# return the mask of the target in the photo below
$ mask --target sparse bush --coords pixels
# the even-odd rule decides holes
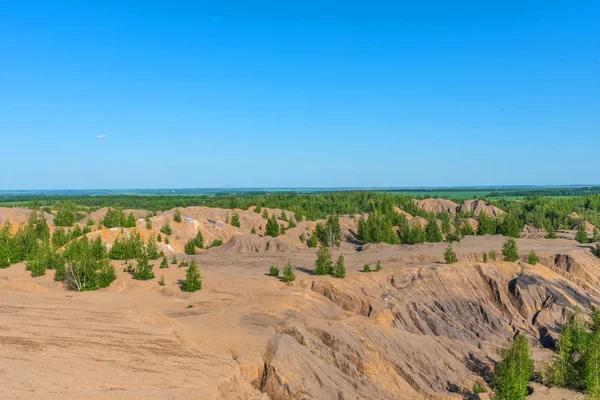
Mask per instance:
[[[280,272],[278,268],[274,266],[271,266],[269,270],[269,275],[273,277],[278,277]]]
[[[378,272],[382,270],[382,265],[380,261],[377,261],[376,265],[375,270]]]
[[[256,230],[254,226],[253,228],[252,228],[250,233],[252,234],[256,234]]]
[[[137,264],[134,271],[132,275],[133,279],[140,280],[147,280],[154,279],[155,276],[153,272],[153,266],[149,262],[148,255],[144,254],[137,259]]]
[[[169,268],[169,265],[167,261],[166,257],[162,257],[164,258],[162,260],[159,268],[163,269],[165,268]]]
[[[488,261],[488,254],[484,252],[483,255],[483,263],[487,263]]]
[[[322,245],[317,252],[317,257],[315,262],[315,266],[314,275],[327,275],[331,273],[333,266],[332,256],[330,251],[326,246]]]
[[[184,249],[185,254],[190,255],[194,255],[196,252],[196,247],[194,239],[189,239],[186,243]]]
[[[200,273],[196,261],[192,260],[186,272],[186,278],[183,283],[182,287],[182,291],[189,292],[194,292],[200,290],[202,287],[202,282]]]
[[[488,253],[489,257],[490,260],[495,261],[497,260],[497,252],[494,250],[493,250]]]
[[[455,252],[454,252],[452,247],[451,244],[448,244],[447,248],[444,254],[444,257],[446,264],[452,264],[457,262],[457,257]]]
[[[283,269],[282,281],[286,283],[294,281],[296,278],[290,261],[289,260]]]
[[[171,264],[176,265],[178,262],[176,255],[173,255],[172,259]]]
[[[528,263],[532,265],[536,265],[538,262],[538,257],[535,251],[532,249],[528,256],[527,261]]]
[[[160,231],[166,235],[170,235],[172,234],[172,230],[171,226],[169,222],[167,222],[161,227]]]
[[[478,382],[474,382],[473,385],[472,390],[473,394],[477,395],[480,394],[484,393],[487,391],[485,387],[481,384]]]
[[[588,234],[586,229],[586,225],[584,221],[582,221],[579,225],[575,239],[576,240],[580,243],[583,244],[588,243]]]
[[[201,231],[198,231],[197,235],[195,237],[194,242],[195,246],[201,249],[205,248],[204,247],[204,240]]]
[[[333,276],[337,278],[344,278],[346,274],[346,271],[344,263],[344,259],[343,255],[340,255],[337,260],[333,269]]]
[[[173,218],[174,222],[180,223],[182,222],[182,218],[181,213],[179,209],[176,209],[174,213]]]
[[[158,284],[161,286],[165,286],[165,280],[164,275],[161,275],[160,280],[159,278]]]
[[[216,238],[215,238],[211,244],[210,248],[215,247],[217,247],[222,245],[223,243],[222,239]]]
[[[239,216],[237,213],[238,212],[234,212],[231,218],[230,223],[231,225],[239,228],[241,226]]]
[[[504,244],[503,243],[502,253],[504,257],[504,261],[513,262],[517,261],[519,259],[518,250],[518,248],[515,239],[511,238],[507,238]]]

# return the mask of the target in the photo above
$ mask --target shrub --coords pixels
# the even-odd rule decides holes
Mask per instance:
[[[382,270],[382,265],[380,261],[377,261],[376,265],[375,270],[378,272]]]
[[[178,262],[177,258],[174,254],[172,258],[171,264],[176,265]]]
[[[186,272],[186,278],[183,283],[182,287],[182,291],[189,292],[194,292],[200,290],[202,287],[202,282],[200,273],[196,261],[192,260]]]
[[[134,271],[132,275],[133,279],[140,280],[147,280],[154,279],[155,276],[153,272],[153,266],[149,262],[149,260],[146,254],[144,254],[137,260],[137,264]]]
[[[168,262],[166,258],[167,257],[163,257],[163,259],[162,260],[159,268],[163,269],[165,268],[169,268]]]
[[[312,248],[317,247],[318,243],[318,239],[316,235],[317,234],[313,234],[308,240],[307,244],[309,248]]]
[[[211,247],[217,247],[222,245],[223,243],[222,239],[216,238],[215,238],[211,244],[210,248]]]
[[[328,248],[322,245],[317,252],[315,264],[315,268],[314,273],[316,275],[327,275],[331,273],[333,266],[332,256]]]
[[[371,271],[371,269],[369,265],[367,264],[365,264],[363,268],[363,272],[368,273],[372,272]]]
[[[483,255],[483,262],[486,263],[488,262],[488,254],[484,252]]]
[[[518,250],[515,239],[511,238],[507,238],[507,239],[503,245],[502,252],[505,261],[511,262],[515,262],[519,259]]]
[[[580,224],[575,238],[578,242],[583,244],[588,243],[588,233],[587,235],[586,225],[584,221],[583,220]]]
[[[201,231],[198,231],[197,235],[195,236],[194,241],[195,246],[201,249],[205,248],[204,247],[204,240]]]
[[[172,234],[172,230],[171,226],[169,222],[167,222],[161,227],[160,231],[166,235],[170,235]]]
[[[490,260],[495,261],[496,261],[497,257],[497,252],[494,250],[493,250],[488,253],[489,257]]]
[[[483,385],[478,382],[474,382],[473,385],[472,390],[473,394],[477,394],[476,395],[484,393],[487,391]]]
[[[283,269],[282,281],[286,283],[294,281],[296,278],[290,261],[289,263],[289,260]]]
[[[236,211],[234,213],[231,218],[230,223],[231,225],[239,228],[241,226],[239,216]]]
[[[446,264],[452,264],[457,262],[457,257],[455,252],[454,252],[452,247],[451,244],[448,244],[447,248],[444,254],[444,257]]]
[[[190,255],[194,255],[196,251],[196,247],[194,239],[189,239],[186,243],[184,249],[185,254]]]
[[[333,276],[337,278],[344,278],[346,274],[346,271],[344,263],[344,259],[343,255],[340,255],[337,260],[333,269]]]
[[[174,222],[181,223],[182,221],[182,217],[179,209],[176,209],[173,216]]]
[[[274,266],[271,266],[269,270],[269,275],[273,277],[278,277],[280,272],[278,268]]]
[[[538,262],[538,257],[535,251],[532,249],[528,256],[527,261],[528,263],[532,265],[536,265]]]
[[[161,286],[165,286],[165,280],[164,275],[161,275],[160,280],[159,278],[158,284]]]

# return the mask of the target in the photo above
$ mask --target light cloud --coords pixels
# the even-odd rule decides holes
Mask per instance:
[[[95,137],[98,139],[107,139],[108,137],[108,135],[103,134],[99,134]]]

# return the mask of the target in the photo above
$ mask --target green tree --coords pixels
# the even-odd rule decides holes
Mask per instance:
[[[378,272],[382,270],[382,265],[380,261],[377,261],[375,268],[376,271]]]
[[[164,268],[169,268],[169,266],[166,256],[165,258],[164,256],[162,260],[159,268],[163,269]]]
[[[371,271],[371,269],[369,265],[367,264],[365,264],[363,268],[363,272],[368,273],[372,272]]]
[[[316,227],[315,233],[321,244],[328,247],[333,246],[339,246],[341,241],[341,230],[339,220],[339,216],[333,215],[328,217],[328,218],[324,224],[319,223]]]
[[[327,275],[331,273],[333,266],[332,256],[331,253],[327,247],[322,244],[317,251],[314,274],[317,275]]]
[[[186,243],[184,249],[185,254],[190,255],[194,255],[196,251],[195,239],[189,239]]]
[[[318,243],[318,239],[316,235],[314,234],[310,236],[307,243],[308,247],[311,248],[317,247]]]
[[[195,236],[194,241],[195,246],[201,249],[205,248],[204,247],[204,240],[201,231],[198,231],[197,235]]]
[[[486,211],[482,211],[479,216],[479,222],[478,235],[493,235],[497,233],[497,222],[496,218],[489,216]]]
[[[136,227],[136,221],[135,217],[131,211],[128,216],[124,225],[126,227],[131,227],[129,228]]]
[[[278,268],[274,266],[271,266],[269,270],[269,275],[273,277],[278,277],[280,272]]]
[[[441,231],[435,219],[436,218],[430,218],[426,226],[425,231],[425,232],[427,236],[427,241],[432,242],[439,242],[443,240],[443,236]]]
[[[592,239],[592,242],[596,242],[600,241],[600,230],[599,232],[598,228],[594,227]]]
[[[161,227],[160,231],[166,235],[170,235],[172,234],[172,230],[171,226],[169,222],[167,222]]]
[[[502,359],[496,366],[494,383],[496,398],[504,400],[521,400],[525,399],[528,393],[528,383],[532,379],[533,375],[534,366],[529,346],[526,339],[522,334],[517,335],[512,344],[501,352]]]
[[[202,284],[201,275],[195,260],[192,260],[186,272],[186,279],[183,281],[182,290],[186,292],[194,292],[199,290],[202,288]]]
[[[267,221],[265,229],[265,232],[267,236],[276,237],[280,234],[279,233],[280,228],[276,219],[273,215]]]
[[[137,260],[137,264],[134,271],[132,275],[133,279],[140,280],[147,280],[154,279],[155,276],[153,272],[153,266],[149,262],[147,254],[143,253]]]
[[[296,278],[290,261],[289,260],[285,266],[284,266],[283,270],[282,281],[286,283],[294,281]]]
[[[502,252],[505,261],[512,262],[519,260],[518,249],[515,239],[511,238],[507,238],[503,245]]]
[[[146,250],[149,258],[151,260],[155,260],[159,258],[160,254],[156,240],[154,236],[155,235],[150,235],[147,242],[146,246]]]
[[[527,260],[528,260],[527,262],[532,265],[536,265],[538,262],[538,257],[535,251],[532,249],[528,256]]]
[[[180,210],[177,208],[174,213],[173,218],[174,222],[179,223],[183,222],[182,221],[182,218]]]
[[[344,259],[343,255],[340,255],[337,260],[333,268],[333,276],[337,278],[344,278],[346,274],[346,271],[344,263]]]
[[[453,249],[451,244],[448,244],[447,248],[444,254],[444,258],[446,263],[448,264],[452,264],[457,262],[457,257]]]
[[[240,221],[239,214],[238,216],[237,212],[234,212],[231,218],[230,223],[231,225],[239,228],[241,226]]]
[[[580,222],[576,235],[575,240],[579,241],[578,242],[583,244],[588,243],[588,234],[586,229],[586,225],[583,221],[581,224]]]

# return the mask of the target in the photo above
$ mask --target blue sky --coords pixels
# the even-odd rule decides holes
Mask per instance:
[[[600,184],[598,157],[600,135],[600,1],[562,1],[296,2],[185,2],[169,1],[119,2],[89,1],[3,1],[0,21],[0,189],[17,189],[215,187],[356,187],[561,184]]]

